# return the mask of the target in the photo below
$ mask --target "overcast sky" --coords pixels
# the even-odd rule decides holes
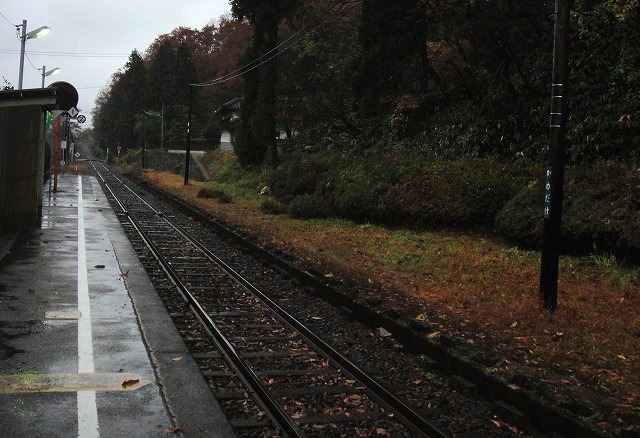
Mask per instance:
[[[86,0],[65,2],[44,0],[1,0],[0,6],[0,40],[0,81],[4,76],[17,90],[20,61],[20,43],[15,26],[27,19],[27,33],[45,24],[53,29],[45,38],[27,40],[23,80],[23,89],[41,87],[42,78],[40,69],[44,66],[49,70],[55,67],[61,67],[60,75],[45,77],[45,86],[56,81],[65,81],[75,86],[79,94],[78,108],[87,118],[86,127],[91,123],[91,114],[96,96],[109,82],[111,75],[124,66],[132,50],[136,49],[142,54],[158,35],[168,33],[180,26],[200,29],[209,23],[230,12],[229,0],[189,0],[185,1],[167,0],[140,1],[134,0]]]

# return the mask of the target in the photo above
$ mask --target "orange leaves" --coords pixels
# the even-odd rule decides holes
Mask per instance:
[[[521,432],[519,429],[506,423],[502,423],[494,419],[490,420],[493,425],[498,428],[505,428],[509,430],[513,433],[516,434],[520,434]]]
[[[427,339],[434,339],[440,336],[441,334],[440,330],[435,332],[431,333],[427,335],[426,336]]]
[[[139,379],[129,379],[122,382],[122,386],[124,389],[128,389],[133,387],[137,385],[140,382]]]

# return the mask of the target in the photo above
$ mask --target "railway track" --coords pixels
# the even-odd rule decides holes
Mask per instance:
[[[160,201],[131,186],[103,165],[92,161],[93,169],[105,189],[158,291],[238,436],[446,436],[485,429],[493,435],[508,435],[491,427],[490,414],[475,401],[469,401],[470,408],[457,406],[461,396],[440,389],[433,392],[434,399],[403,401],[396,393],[409,393],[406,383],[398,383],[363,358],[364,365],[357,365],[352,358],[359,358],[359,345],[354,345],[349,358],[327,342],[326,325],[331,319],[325,311],[313,312],[313,307],[301,318],[295,317],[271,297],[287,302],[287,291],[264,292],[235,267],[238,261],[223,260],[211,250],[216,244],[207,243],[200,226],[191,219],[172,212]],[[478,409],[478,417],[471,421],[467,409]],[[413,384],[419,386],[423,381],[414,377]],[[450,413],[445,413],[446,405],[453,406]],[[379,379],[385,376],[385,385]],[[428,418],[437,418],[437,423]]]

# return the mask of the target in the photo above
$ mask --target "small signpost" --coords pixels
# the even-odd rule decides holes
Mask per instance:
[[[79,112],[79,110],[75,107],[71,107],[67,112],[71,118],[75,118],[78,116]]]

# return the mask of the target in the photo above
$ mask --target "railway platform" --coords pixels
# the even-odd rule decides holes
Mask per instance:
[[[230,437],[233,432],[155,291],[96,179],[92,176],[66,175],[58,179],[58,191],[49,195],[45,189],[41,228],[14,232],[0,231],[0,417],[2,421],[2,436],[21,437],[49,436],[54,437]]]

